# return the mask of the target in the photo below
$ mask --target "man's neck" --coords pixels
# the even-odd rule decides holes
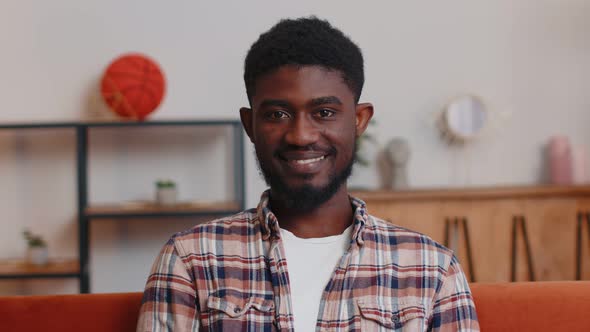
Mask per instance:
[[[302,211],[285,207],[280,200],[273,200],[272,193],[270,199],[271,209],[279,221],[281,228],[288,230],[296,236],[302,238],[316,238],[342,234],[346,228],[352,224],[353,212],[345,183],[339,190],[327,201],[320,206],[310,211]]]

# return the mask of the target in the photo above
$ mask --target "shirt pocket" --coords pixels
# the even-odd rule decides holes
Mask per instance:
[[[395,304],[382,303],[375,301],[359,300],[357,302],[361,316],[361,331],[380,331],[384,330],[405,331],[423,331],[425,327],[425,309],[423,304],[418,301],[405,301]]]
[[[248,326],[254,328],[251,330],[255,331],[273,326],[275,321],[275,309],[274,301],[266,299],[263,296],[253,295],[249,297],[239,297],[228,295],[221,297],[214,295],[210,295],[207,301],[207,311],[202,320],[204,327],[208,326],[210,331],[219,331],[242,330],[244,326],[242,322],[248,322]]]

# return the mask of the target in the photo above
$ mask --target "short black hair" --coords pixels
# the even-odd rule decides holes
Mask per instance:
[[[260,77],[286,65],[305,66],[318,65],[330,70],[336,70],[342,73],[344,82],[348,85],[355,96],[355,100],[358,104],[364,82],[364,63],[361,50],[354,42],[341,31],[335,28],[327,21],[312,17],[293,19],[283,19],[268,31],[260,35],[258,39],[251,47],[245,59],[244,70],[244,80],[249,101],[252,102],[256,81]]]

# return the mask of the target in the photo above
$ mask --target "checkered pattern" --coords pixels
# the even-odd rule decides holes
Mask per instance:
[[[265,192],[257,209],[248,210],[233,216],[198,225],[187,231],[176,234],[165,245],[154,264],[146,285],[137,331],[293,331],[293,315],[290,299],[288,267],[281,240],[278,221],[268,207],[268,192]],[[475,308],[466,279],[453,253],[427,237],[368,215],[364,201],[351,197],[351,203],[355,209],[353,230],[349,249],[342,257],[323,293],[315,331],[479,331]]]

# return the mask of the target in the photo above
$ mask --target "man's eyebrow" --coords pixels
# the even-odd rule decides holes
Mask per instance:
[[[290,104],[287,101],[278,99],[265,99],[260,103],[259,108],[276,107],[290,108]]]
[[[326,104],[333,104],[342,105],[342,103],[340,99],[335,96],[323,96],[325,97],[320,97],[312,99],[308,104],[308,105],[312,107],[314,106],[318,106]]]

